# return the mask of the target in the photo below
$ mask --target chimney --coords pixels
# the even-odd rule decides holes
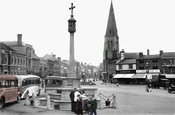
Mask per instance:
[[[18,34],[17,37],[17,44],[18,46],[22,46],[22,34]]]
[[[143,52],[139,52],[139,57],[142,57],[143,56]]]
[[[121,60],[125,58],[124,54],[125,56],[125,52],[123,48],[121,52],[120,51],[121,59]]]
[[[160,50],[160,56],[162,56],[163,52],[163,50]]]
[[[150,52],[148,48],[147,51],[147,55],[150,55]]]

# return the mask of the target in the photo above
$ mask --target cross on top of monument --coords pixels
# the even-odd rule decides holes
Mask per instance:
[[[72,5],[74,4],[72,3],[71,2],[71,7],[68,9],[71,10],[71,17],[73,17],[73,9],[76,7]]]

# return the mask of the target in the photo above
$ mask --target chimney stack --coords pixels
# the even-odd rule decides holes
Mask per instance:
[[[139,52],[139,57],[143,57],[143,52]]]
[[[125,52],[123,48],[121,52],[120,50],[121,61],[122,60],[125,58]]]
[[[160,56],[162,56],[163,52],[163,50],[160,50]]]
[[[17,44],[18,46],[22,46],[22,34],[18,34],[17,37]]]
[[[150,52],[148,48],[147,51],[147,55],[150,55]]]

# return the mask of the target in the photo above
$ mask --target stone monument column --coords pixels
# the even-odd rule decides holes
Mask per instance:
[[[70,55],[69,60],[69,64],[68,77],[76,77],[75,67],[74,52],[74,34],[76,30],[76,20],[74,18],[73,13],[73,9],[76,7],[72,5],[74,4],[72,3],[71,2],[71,7],[69,8],[71,11],[71,17],[68,21],[68,30],[70,34],[70,53],[69,57]]]
[[[74,53],[74,34],[76,30],[76,20],[74,18],[73,13],[73,9],[76,7],[72,5],[74,4],[72,3],[71,2],[71,7],[68,9],[71,10],[71,16],[69,20],[68,21],[68,30],[70,34],[70,50],[69,54],[70,54],[69,60],[69,64],[68,77],[61,77],[62,85],[60,87],[56,87],[53,89],[47,89],[48,91],[52,91],[53,98],[60,96],[60,99],[53,101],[56,106],[58,103],[60,111],[61,110],[71,110],[71,101],[69,96],[72,90],[73,92],[74,88],[79,88],[79,89],[84,91],[87,94],[95,94],[97,89],[98,88],[84,88],[84,89],[80,87],[80,77],[76,76],[75,66]]]

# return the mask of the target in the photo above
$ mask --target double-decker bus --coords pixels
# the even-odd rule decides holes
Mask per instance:
[[[0,108],[2,108],[3,107],[5,103],[14,102],[14,101],[18,102],[20,99],[20,95],[21,95],[19,91],[18,82],[18,80],[16,76],[12,75],[5,74],[1,74],[0,77]]]
[[[40,89],[41,91],[40,84],[40,77],[35,75],[15,75],[18,79],[18,83],[19,89],[21,93],[21,98],[25,98],[28,96],[26,95],[32,96],[32,94],[39,96],[40,94]]]

